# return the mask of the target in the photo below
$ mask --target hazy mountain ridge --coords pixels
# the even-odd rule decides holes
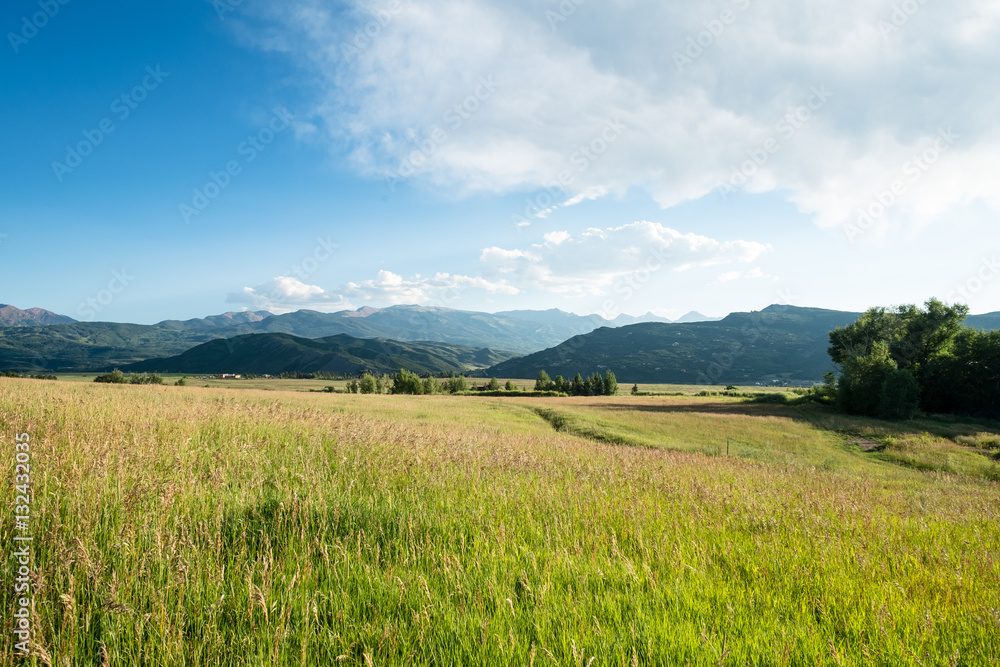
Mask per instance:
[[[665,382],[754,382],[775,378],[817,380],[830,365],[826,352],[828,330],[854,321],[860,313],[776,305],[759,312],[734,313],[721,320],[686,323],[641,322],[620,327],[597,315],[580,316],[555,309],[544,311],[510,311],[494,314],[415,306],[396,306],[388,308],[326,313],[305,310],[281,315],[248,311],[183,321],[167,320],[154,325],[73,322],[69,324],[0,326],[0,370],[63,372],[101,371],[150,359],[173,357],[210,340],[256,333],[281,333],[300,338],[320,339],[345,334],[357,339],[380,339],[402,342],[422,341],[477,349],[502,350],[529,356],[499,364],[492,373],[533,378],[542,367],[554,374],[585,374],[608,367],[620,374],[622,381]],[[1000,312],[968,317],[967,324],[977,328],[1000,329]],[[671,339],[655,327],[679,327],[684,337]],[[654,327],[625,345],[623,335],[612,333],[629,329],[628,336],[648,330],[629,327]],[[760,329],[757,334],[740,333]]]
[[[201,318],[195,318],[183,321],[177,320],[166,320],[159,322],[154,326],[182,331],[195,329],[218,328],[228,328],[245,324],[255,324],[274,315],[267,311],[232,311],[223,314]]]
[[[365,371],[382,372],[397,372],[402,368],[418,373],[464,373],[486,367],[511,357],[511,353],[431,342],[403,342],[380,339],[360,339],[344,334],[318,339],[303,338],[281,333],[250,334],[207,342],[171,358],[152,359],[128,366],[124,370],[137,371],[205,374],[226,373],[279,374],[285,372],[323,372],[355,374]]]

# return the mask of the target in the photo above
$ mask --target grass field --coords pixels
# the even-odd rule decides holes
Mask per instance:
[[[266,390],[273,391],[321,392],[331,385],[341,392],[346,390],[348,380],[295,379],[265,378],[231,380],[211,377],[176,374],[162,374],[165,384],[173,384],[183,376],[187,387]],[[637,384],[641,392],[668,395],[694,395],[703,391],[723,391],[725,386],[658,384]],[[60,381],[79,382],[93,382],[97,373],[68,373],[57,376]],[[535,379],[511,379],[521,392],[535,389]],[[739,391],[767,392],[784,390],[778,387],[739,387]],[[470,378],[469,385],[478,386],[486,384],[489,380],[485,378]],[[631,388],[631,384],[621,386],[622,393],[627,394]],[[508,378],[497,378],[503,387]]]
[[[34,664],[89,665],[988,665],[1000,662],[1000,431],[992,425],[929,420],[901,425],[845,418],[819,406],[758,405],[726,397],[673,396],[539,399],[521,398],[360,396],[228,388],[105,385],[0,379],[0,440],[7,455],[2,543],[13,544],[15,434],[31,435]],[[0,665],[13,665],[13,585],[5,584],[0,595],[4,631]],[[7,557],[5,581],[13,582],[18,564]]]

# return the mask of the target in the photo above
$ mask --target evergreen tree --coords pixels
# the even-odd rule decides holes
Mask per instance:
[[[604,388],[604,394],[610,396],[616,395],[618,391],[618,384],[615,375],[611,370],[607,370],[605,375]]]

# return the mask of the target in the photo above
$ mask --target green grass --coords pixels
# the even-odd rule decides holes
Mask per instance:
[[[902,427],[841,417],[818,407],[751,404],[724,397],[513,398],[353,396],[246,390],[0,381],[0,439],[10,453],[15,432],[32,434],[37,643],[53,665],[118,665],[589,665],[805,665],[981,665],[1000,660],[1000,486],[975,470],[924,470],[850,443],[857,430],[878,429],[928,456],[947,447],[992,464],[994,429],[981,423]],[[5,613],[0,665],[13,665],[9,614]],[[12,589],[3,587],[0,609],[14,609]],[[9,545],[12,525],[4,520],[2,540]],[[13,507],[12,482],[0,494]],[[735,443],[724,457],[725,438]]]

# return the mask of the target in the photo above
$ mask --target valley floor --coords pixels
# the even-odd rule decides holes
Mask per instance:
[[[1000,434],[989,425],[931,420],[900,425],[846,418],[819,406],[754,404],[723,396],[527,398],[361,396],[224,388],[104,385],[0,378],[0,440],[9,459],[2,507],[13,518],[15,434],[28,433],[31,444],[33,596],[37,664],[184,665],[651,665],[988,665],[1000,662]],[[0,665],[13,665],[13,586],[0,590],[3,634]],[[5,518],[0,539],[13,545],[14,523]],[[18,564],[8,556],[4,580],[15,580]]]

